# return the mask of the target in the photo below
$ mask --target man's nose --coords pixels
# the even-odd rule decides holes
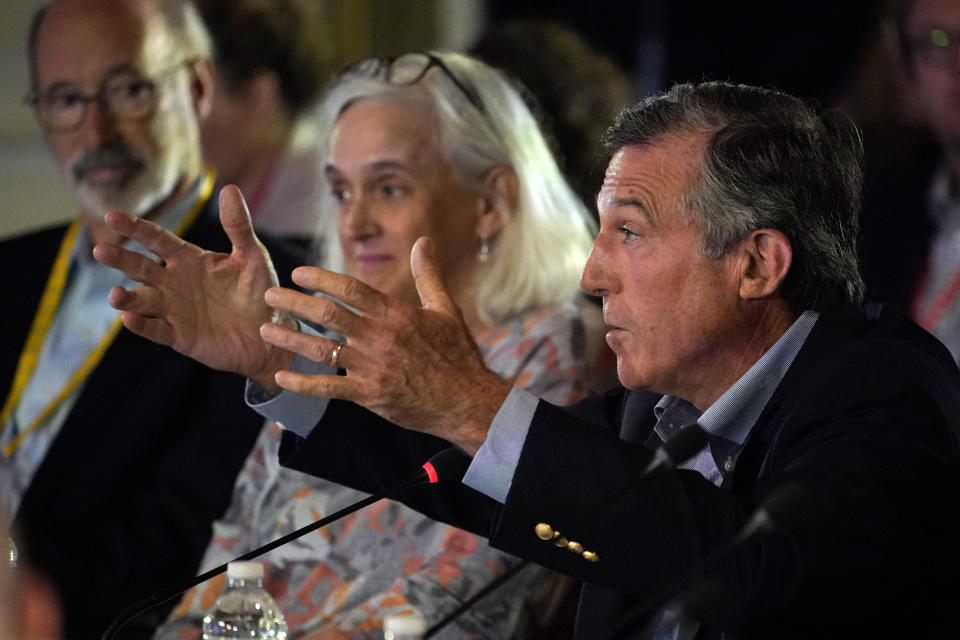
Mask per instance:
[[[602,239],[599,235],[594,244],[583,270],[580,281],[580,288],[589,295],[604,296],[616,289],[616,279],[613,275],[608,255],[602,245]]]
[[[81,123],[81,130],[88,143],[93,147],[116,135],[116,119],[109,107],[100,100],[94,99],[87,104],[85,119]]]

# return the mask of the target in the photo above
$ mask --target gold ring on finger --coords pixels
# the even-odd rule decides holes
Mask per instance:
[[[331,353],[330,366],[337,369],[341,352],[344,345],[343,343],[338,343]]]

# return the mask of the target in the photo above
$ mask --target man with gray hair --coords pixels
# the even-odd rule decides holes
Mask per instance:
[[[91,246],[118,237],[101,222],[109,209],[125,209],[189,239],[226,248],[229,244],[217,221],[213,174],[203,165],[198,124],[210,108],[211,90],[210,40],[192,4],[182,0],[60,0],[41,9],[35,16],[29,40],[30,102],[64,180],[74,195],[80,215],[72,222],[0,242],[0,264],[7,275],[8,308],[0,321],[0,379],[6,392],[0,423],[0,498],[25,562],[49,577],[63,603],[65,638],[97,638],[117,612],[165,583],[193,575],[210,535],[210,522],[225,510],[234,478],[259,429],[262,419],[236,404],[236,377],[211,371],[125,331],[105,299],[111,287],[130,283],[92,260]],[[139,620],[141,636],[159,619]]]
[[[608,344],[616,352],[622,389],[563,410],[503,382],[483,366],[437,266],[431,241],[421,237],[411,257],[422,307],[404,304],[341,274],[304,266],[294,273],[294,281],[329,298],[271,287],[255,314],[243,289],[235,289],[237,312],[226,313],[189,292],[213,274],[163,233],[136,219],[111,215],[108,226],[177,262],[190,276],[145,266],[135,253],[97,250],[97,257],[138,275],[146,287],[114,298],[129,328],[215,366],[243,373],[252,379],[248,401],[286,426],[281,459],[290,466],[375,492],[399,483],[425,458],[452,443],[473,457],[462,483],[406,496],[415,508],[490,536],[491,544],[583,579],[577,637],[714,638],[942,637],[951,631],[960,555],[954,540],[960,525],[960,372],[942,344],[889,308],[861,304],[863,287],[857,264],[862,145],[853,125],[776,91],[723,83],[682,85],[623,110],[606,136],[612,155],[598,199],[601,228],[580,280],[583,290],[602,297]],[[251,358],[210,358],[212,341],[237,341],[275,313],[297,315],[341,333],[343,344],[293,327],[289,319],[260,325],[259,334],[273,350],[251,350]],[[676,470],[655,449],[677,449],[677,441],[700,446],[676,452]],[[205,333],[181,318],[198,317],[217,330]],[[305,358],[334,365],[306,374]],[[242,220],[242,210],[224,210],[225,221]],[[392,428],[385,420],[419,433]]]

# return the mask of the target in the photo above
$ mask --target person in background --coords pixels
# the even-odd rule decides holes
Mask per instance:
[[[598,194],[607,157],[602,144],[602,134],[616,113],[631,100],[632,93],[628,77],[612,58],[595,49],[576,31],[560,23],[530,18],[509,20],[490,27],[470,49],[471,54],[516,78],[529,92],[527,99],[544,124],[544,129],[566,178],[594,216]],[[604,330],[600,314],[584,313],[585,320],[597,318],[598,326],[590,328],[586,346],[586,356],[590,373],[587,384],[590,393],[600,393],[617,386],[615,357],[603,339]],[[583,295],[577,300],[581,304],[599,304],[599,299]]]
[[[180,0],[62,0],[41,8],[34,17],[27,51],[31,83],[29,98],[52,155],[77,203],[74,222],[3,240],[0,244],[0,266],[9,276],[4,289],[10,304],[0,320],[0,381],[5,393],[0,425],[0,497],[24,561],[51,582],[63,607],[63,636],[72,639],[97,638],[123,608],[168,583],[194,574],[210,536],[210,524],[228,505],[232,483],[263,421],[235,405],[237,377],[213,372],[126,331],[105,298],[110,287],[130,282],[92,260],[93,245],[118,237],[102,223],[105,212],[121,208],[194,241],[225,248],[230,244],[217,220],[213,173],[204,166],[198,125],[210,108],[212,85],[209,36],[191,3]],[[146,615],[126,630],[129,637],[147,637],[162,617]],[[286,254],[275,247],[274,253],[282,263]]]
[[[329,74],[332,45],[325,31],[319,3],[314,0],[196,0],[196,5],[213,38],[216,64],[214,97],[210,113],[201,126],[201,138],[206,159],[217,169],[221,183],[237,185],[244,194],[257,231],[308,241],[314,237],[321,221],[319,176],[316,167],[320,133],[313,107]]]
[[[889,33],[896,60],[901,66],[904,89],[901,93],[910,110],[917,115],[923,134],[908,155],[874,159],[875,168],[868,172],[865,185],[863,266],[869,296],[898,306],[947,345],[956,359],[960,359],[960,0],[897,0],[888,6]]]
[[[582,396],[586,374],[584,313],[598,311],[575,305],[579,266],[586,257],[591,238],[589,214],[562,177],[535,120],[518,91],[501,73],[474,59],[453,53],[411,53],[392,60],[370,59],[354,65],[332,85],[322,104],[320,125],[328,134],[322,152],[324,217],[337,225],[327,236],[335,266],[381,291],[414,302],[416,294],[408,257],[415,238],[427,232],[433,236],[484,362],[506,380],[562,405]],[[384,617],[415,609],[432,625],[518,560],[490,548],[481,537],[425,517],[397,502],[387,500],[264,556],[269,565],[266,584],[284,612],[292,638],[379,638]],[[239,477],[228,514],[218,522],[203,564],[211,568],[361,499],[363,493],[279,466],[277,456],[282,429],[269,422]],[[547,629],[570,584],[542,568],[528,567],[501,590],[458,619],[441,637],[523,638]],[[200,617],[224,585],[220,579],[189,592],[158,637],[176,637],[184,627],[196,629]]]

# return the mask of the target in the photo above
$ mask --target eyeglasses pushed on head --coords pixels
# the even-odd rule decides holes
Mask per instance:
[[[437,54],[425,52],[411,52],[398,56],[383,56],[364,59],[350,65],[343,70],[340,76],[359,75],[381,79],[393,85],[402,86],[414,85],[424,78],[431,69],[438,68],[458,89],[481,114],[486,115],[486,110],[480,97],[475,88],[460,79]]]

